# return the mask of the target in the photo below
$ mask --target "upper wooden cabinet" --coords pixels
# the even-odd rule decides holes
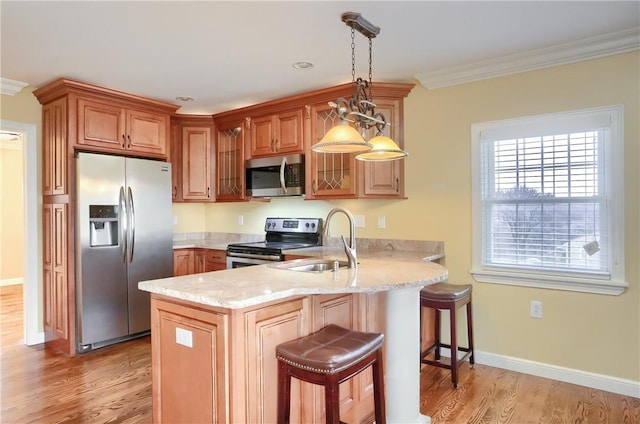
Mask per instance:
[[[213,199],[212,186],[212,164],[211,155],[212,149],[211,128],[201,127],[183,127],[182,132],[182,194],[183,200],[203,200],[207,201]]]
[[[340,122],[340,118],[334,109],[325,102],[311,107],[310,118],[310,130],[311,134],[307,158],[307,168],[311,174],[308,179],[306,198],[314,199],[327,198],[352,198],[357,196],[357,177],[356,172],[357,168],[354,154],[344,153],[316,153],[311,150],[311,146],[321,140],[325,133]]]
[[[103,152],[150,158],[166,159],[168,153],[169,127],[170,115],[176,111],[178,106],[114,90],[65,79],[61,79],[35,90],[34,94],[43,106],[51,105],[60,100],[65,98],[67,110],[64,124],[69,132],[67,143],[68,147],[89,151]]]
[[[356,161],[359,167],[358,174],[360,179],[358,184],[359,192],[359,197],[369,197],[373,198],[378,197],[391,198],[395,197],[400,198],[404,197],[404,160],[394,160],[392,161],[382,161],[378,162],[372,161],[367,162],[363,161]],[[398,143],[400,148],[404,147],[402,112],[403,101],[400,99],[381,99],[376,101],[376,112],[382,112],[386,118],[389,124],[384,131],[384,135],[388,136]],[[368,139],[375,137],[378,130],[374,127],[368,131]]]
[[[216,139],[215,141],[217,178],[216,181],[216,201],[241,201],[245,199],[245,178],[244,157],[246,129],[248,125],[248,120],[237,119],[222,123],[216,125]]]
[[[67,133],[67,103],[65,97],[44,105],[42,118],[43,142],[43,189],[42,196],[61,195],[68,194],[67,171],[68,134]]]
[[[303,117],[302,108],[280,112],[276,114],[256,117],[251,119],[251,149],[250,156],[254,157],[278,155],[282,154],[301,153],[304,149],[303,126]]]
[[[172,164],[173,202],[207,202],[215,200],[214,185],[214,143],[213,139],[214,129],[213,118],[209,115],[174,115],[171,119],[171,155],[170,160]]]
[[[166,156],[169,124],[169,115],[121,107],[117,105],[84,99],[78,99],[78,135],[77,144],[91,146],[96,148],[130,152],[143,155]]]

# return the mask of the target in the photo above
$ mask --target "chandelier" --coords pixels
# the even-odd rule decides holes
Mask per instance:
[[[372,99],[372,39],[380,33],[380,28],[374,25],[355,12],[345,12],[341,16],[343,22],[351,28],[352,76],[352,97],[348,100],[342,97],[328,104],[333,107],[340,118],[340,123],[329,130],[319,142],[312,146],[313,151],[321,153],[356,153],[356,159],[366,161],[384,161],[400,159],[406,157],[408,153],[400,149],[392,139],[384,135],[385,128],[388,124],[383,113],[374,111],[376,106]],[[368,80],[355,77],[355,34],[356,30],[369,39],[369,71]],[[371,128],[375,128],[377,134],[366,142],[364,137]]]

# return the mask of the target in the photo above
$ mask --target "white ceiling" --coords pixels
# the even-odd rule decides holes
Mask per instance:
[[[473,69],[476,63],[508,61],[523,53],[638,28],[640,24],[640,1],[511,1],[344,1],[336,2],[322,1],[248,2],[244,1],[156,2],[108,1],[30,2],[1,0],[0,4],[1,24],[1,77],[25,82],[37,88],[61,76],[182,105],[180,113],[214,113],[297,93],[351,81],[351,31],[339,18],[344,11],[358,12],[382,30],[373,41],[373,79],[384,81],[424,81],[449,69]],[[368,77],[367,39],[356,32],[356,76]],[[303,60],[314,62],[315,68],[304,71],[294,70],[291,64]],[[196,101],[180,104],[176,96],[192,96]]]

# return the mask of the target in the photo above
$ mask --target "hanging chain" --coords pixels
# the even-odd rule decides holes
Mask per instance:
[[[372,38],[369,38],[369,89],[369,99],[371,102],[372,98]]]
[[[356,80],[355,77],[355,31],[353,27],[351,30],[351,35],[352,43],[351,41],[352,59],[352,81],[354,84]]]

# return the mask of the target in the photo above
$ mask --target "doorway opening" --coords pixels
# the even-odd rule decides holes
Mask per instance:
[[[42,225],[42,220],[38,197],[37,134],[36,124],[31,124],[4,120],[0,120],[0,133],[8,133],[10,137],[17,137],[21,142],[22,156],[23,232],[23,271],[22,275],[23,287],[23,342],[28,345],[44,343],[44,335],[42,324],[42,251],[39,241]]]

